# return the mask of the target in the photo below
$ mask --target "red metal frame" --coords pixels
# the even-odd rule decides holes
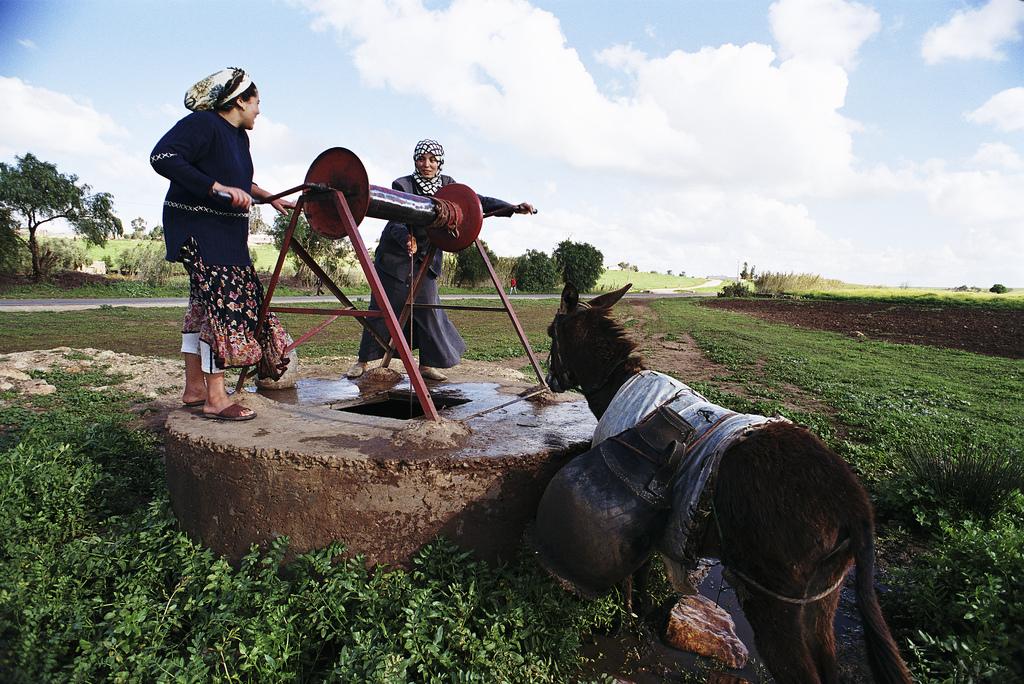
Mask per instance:
[[[546,389],[545,376],[510,302],[480,240],[474,241],[502,303],[502,307],[450,306],[438,304],[417,304],[421,308],[454,310],[495,311],[503,311],[507,313],[537,375],[540,385]],[[414,302],[415,297],[421,286],[425,275],[438,248],[433,244],[429,249],[414,280],[398,321],[400,329],[404,327],[409,318]],[[387,367],[392,359],[395,348],[393,344],[388,347],[382,362],[382,367]]]
[[[393,310],[371,259],[358,231],[357,222],[351,212],[345,195],[336,190],[322,190],[315,193],[304,194],[298,199],[286,232],[279,256],[262,304],[256,329],[261,332],[269,313],[298,313],[329,316],[326,320],[303,335],[289,346],[288,351],[300,345],[341,316],[353,317],[369,331],[382,346],[390,346],[362,319],[382,317],[391,337],[391,348],[397,348],[425,417],[438,422],[440,417],[402,331],[402,327]],[[334,210],[345,235],[350,239],[374,298],[380,306],[380,311],[356,309],[328,275],[319,267],[308,253],[293,237],[300,213],[306,203],[329,203]],[[333,309],[271,306],[272,297],[279,281],[285,258],[289,251],[294,251],[322,280],[325,286],[347,308]],[[243,368],[236,387],[236,393],[243,387],[249,368]]]

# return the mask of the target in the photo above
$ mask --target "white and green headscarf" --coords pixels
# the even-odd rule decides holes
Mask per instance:
[[[213,110],[239,96],[252,84],[252,80],[242,68],[229,67],[210,75],[193,85],[186,93],[184,100],[185,107],[192,111],[198,111]]]

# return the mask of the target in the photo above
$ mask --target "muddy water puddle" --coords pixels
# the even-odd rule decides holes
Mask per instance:
[[[742,670],[727,669],[710,659],[674,649],[664,644],[661,639],[673,601],[649,611],[640,622],[638,632],[628,632],[624,629],[615,635],[594,635],[592,642],[584,646],[584,655],[594,661],[584,669],[584,675],[599,678],[610,676],[620,681],[638,684],[660,684],[664,682],[713,682],[717,684],[730,684],[737,682],[767,683],[774,681],[757,652],[752,628],[744,616],[734,589],[722,576],[723,565],[716,563],[699,588],[701,594],[714,601],[729,613],[735,624],[736,634],[750,652],[748,663]],[[841,682],[868,682],[863,650],[860,622],[854,600],[853,589],[844,588],[834,624],[841,665]],[[852,572],[846,586],[852,587]],[[855,663],[842,662],[852,659]]]

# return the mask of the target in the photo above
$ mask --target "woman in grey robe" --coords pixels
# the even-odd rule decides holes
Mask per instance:
[[[421,267],[430,246],[426,229],[392,221],[385,226],[375,253],[375,266],[392,308],[398,316],[404,306],[414,277]],[[448,379],[439,369],[452,367],[458,364],[465,349],[465,343],[443,309],[415,309],[411,339],[408,323],[403,330],[412,349],[419,348],[420,373],[425,379],[442,380]],[[433,196],[441,187],[455,182],[453,178],[440,173],[444,160],[444,151],[439,142],[427,139],[417,143],[413,156],[415,170],[413,174],[396,179],[392,184],[393,189],[422,196]],[[443,252],[437,249],[413,304],[440,304],[436,279],[442,272]],[[358,359],[346,374],[350,379],[363,375],[369,361],[382,358],[386,352],[365,329],[360,344]],[[499,199],[480,196],[483,211],[498,216],[510,216],[514,213],[536,213],[529,203],[514,205]],[[386,341],[391,339],[382,318],[366,319]],[[380,310],[375,297],[371,297],[370,310]],[[410,256],[414,263],[410,267]]]

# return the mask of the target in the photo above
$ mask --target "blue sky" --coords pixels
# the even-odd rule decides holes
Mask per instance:
[[[260,87],[263,113],[251,135],[257,182],[271,190],[296,185],[320,150],[341,145],[358,153],[378,186],[411,171],[411,147],[423,136],[441,140],[447,151],[445,171],[483,194],[536,204],[540,214],[487,221],[482,236],[501,256],[552,248],[564,238],[593,243],[609,266],[625,260],[646,269],[698,275],[732,273],[746,260],[762,271],[811,272],[856,283],[927,286],[1024,284],[1024,3],[1019,0],[874,2],[831,0],[640,2],[542,0],[195,2],[191,0],[59,2],[0,2],[0,162],[30,151],[113,196],[124,223],[138,216],[158,224],[166,183],[148,167],[148,153],[158,138],[186,112],[180,102],[189,84],[225,66],[244,66]],[[368,218],[361,231],[372,245],[383,224]]]

